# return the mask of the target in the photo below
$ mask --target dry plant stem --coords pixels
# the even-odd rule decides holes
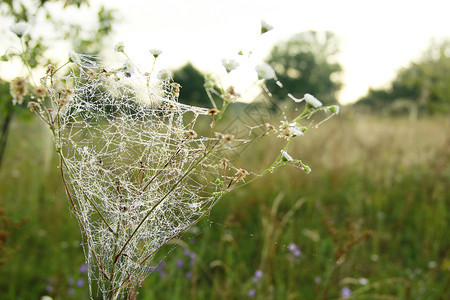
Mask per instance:
[[[179,147],[177,151],[173,154],[164,166],[153,176],[147,184],[143,187],[142,192],[144,192],[147,188],[156,178],[172,161],[179,153],[181,151],[181,147]]]
[[[92,200],[87,197],[85,197],[94,208],[100,217],[107,227],[109,231],[115,235],[117,235],[117,233],[112,230],[109,224],[104,217],[95,204]]]
[[[30,77],[34,86],[36,86],[36,84],[32,75],[31,69],[27,59],[26,58],[25,54],[26,55],[24,42],[22,36],[20,39],[21,43],[22,51],[21,57],[23,62],[26,66]]]
[[[198,223],[201,220],[208,214],[210,213],[212,209],[215,205],[221,198],[224,194],[223,192],[208,209],[204,212],[195,220],[187,226],[182,230],[170,237],[156,249],[145,257],[143,259],[140,263],[139,261],[139,266],[141,266],[151,257],[164,246],[166,245],[175,238],[182,234],[187,230]],[[121,285],[115,289],[112,296],[117,293],[120,289],[128,283],[131,277],[138,268],[136,268],[133,272],[129,274],[127,278],[123,281]]]
[[[212,151],[211,149],[209,152],[205,153],[203,157],[198,160],[195,164],[188,169],[185,173],[172,187],[149,211],[144,217],[135,229],[117,255],[115,255],[114,262],[116,264],[117,260],[123,252],[131,240],[135,235],[136,233],[151,214],[172,192],[184,179],[187,175],[189,175],[192,170],[197,167],[199,163],[205,159]]]
[[[101,261],[97,256],[92,246],[92,244],[87,234],[84,224],[81,220],[82,219],[77,216],[78,211],[76,207],[69,189],[65,178],[63,168],[63,164],[65,165],[64,159],[60,149],[58,149],[57,152],[59,154],[60,160],[60,168],[61,174],[65,188],[67,195],[70,200],[74,210],[74,213],[77,217],[81,226],[89,246],[89,248],[93,254],[94,257],[101,271],[103,276],[108,280],[110,280],[109,276],[106,273],[103,267],[103,265]]]

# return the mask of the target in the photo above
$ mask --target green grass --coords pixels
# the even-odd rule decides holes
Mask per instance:
[[[413,124],[407,120],[352,117],[347,116],[333,119],[296,140],[288,152],[310,166],[313,172],[307,175],[295,168],[280,169],[243,189],[232,192],[215,207],[210,216],[197,225],[197,231],[187,233],[176,248],[172,245],[161,250],[159,258],[165,260],[165,278],[157,272],[147,277],[137,299],[246,299],[249,289],[256,289],[255,299],[338,299],[345,285],[352,290],[352,299],[449,299],[450,242],[448,238],[450,189],[450,142],[449,121],[443,118],[425,119]],[[0,175],[0,205],[11,220],[17,222],[26,217],[28,221],[12,233],[5,245],[7,249],[14,250],[11,260],[0,266],[0,299],[36,299],[48,293],[55,299],[88,299],[87,277],[78,270],[84,259],[80,244],[81,237],[76,221],[70,214],[50,138],[39,122],[27,123],[14,122]],[[279,151],[279,140],[272,139],[239,156],[243,167],[250,170],[261,170],[270,164]],[[303,255],[297,260],[289,253],[288,246],[292,243],[299,245]],[[252,283],[252,277],[259,268],[264,274],[257,284]],[[84,279],[84,287],[69,283],[68,279]],[[185,248],[197,254],[193,261],[185,253]],[[357,238],[366,233],[372,235],[356,243]],[[186,263],[182,268],[175,267],[180,258]],[[366,278],[369,283],[362,285],[359,278]],[[73,288],[74,295],[68,295],[68,288]],[[47,286],[52,286],[53,292],[46,292]],[[355,245],[345,250],[353,240]],[[191,278],[186,277],[187,272],[193,273]]]

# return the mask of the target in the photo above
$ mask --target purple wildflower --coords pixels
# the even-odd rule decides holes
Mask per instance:
[[[75,290],[73,288],[69,288],[67,291],[68,294],[70,295],[74,295],[75,294]]]
[[[161,271],[159,272],[160,278],[165,278],[166,276],[167,275],[165,271]]]
[[[252,279],[252,281],[255,285],[259,280],[259,279],[263,277],[263,272],[260,270],[256,270],[254,275]]]
[[[189,249],[185,249],[184,252],[184,253],[186,256],[190,256],[191,253]]]
[[[255,289],[250,289],[248,292],[248,296],[249,298],[253,298],[254,297],[256,293]]]
[[[183,259],[179,259],[176,264],[177,269],[178,268],[181,268],[185,265],[185,261]]]
[[[48,284],[45,288],[45,290],[49,293],[53,292],[53,287],[49,285]]]
[[[76,284],[78,287],[82,287],[84,284],[84,280],[82,279],[78,279],[76,283]]]
[[[297,258],[301,256],[302,254],[300,250],[300,247],[298,245],[291,243],[288,247],[288,249],[293,256]]]
[[[85,264],[84,263],[80,266],[79,270],[81,274],[82,274],[86,273],[87,269]]]
[[[315,282],[316,284],[320,284],[322,281],[321,277],[317,276],[316,278],[315,276]]]
[[[292,252],[296,250],[297,249],[297,245],[296,245],[292,243],[288,246],[289,251]]]
[[[344,299],[349,299],[352,293],[352,291],[347,286],[343,287],[343,288],[341,292],[341,298]]]
[[[187,272],[185,276],[189,279],[191,279],[193,276],[192,272]]]

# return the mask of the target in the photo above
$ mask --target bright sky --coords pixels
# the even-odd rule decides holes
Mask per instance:
[[[215,67],[220,67],[220,59],[234,55],[241,48],[252,47],[260,25],[260,20],[264,20],[274,26],[274,30],[270,32],[256,44],[255,48],[261,59],[267,55],[272,46],[296,33],[306,30],[331,30],[341,39],[341,53],[339,60],[345,69],[344,80],[345,86],[339,97],[342,103],[353,101],[366,93],[369,87],[380,87],[389,83],[399,68],[407,65],[411,59],[417,59],[427,47],[431,38],[450,37],[450,0],[438,0],[419,1],[389,0],[366,1],[356,0],[317,0],[311,1],[293,0],[175,0],[132,1],[113,0],[97,0],[109,7],[117,7],[124,20],[116,26],[115,38],[119,41],[123,41],[134,55],[148,54],[147,49],[160,48],[164,50],[164,62],[172,68],[189,60],[204,71],[213,71]]]
[[[341,103],[350,102],[365,94],[369,87],[383,87],[392,80],[397,70],[408,65],[411,59],[417,59],[427,47],[431,38],[450,37],[450,0],[430,0],[426,1],[384,0],[371,1],[351,0],[316,0],[312,1],[294,0],[146,0],[140,1],[108,0],[91,0],[89,11],[94,15],[100,4],[117,9],[122,20],[114,25],[115,32],[110,41],[111,49],[117,41],[125,42],[127,52],[138,65],[152,64],[147,50],[158,47],[164,51],[158,62],[161,66],[176,68],[189,61],[205,72],[223,71],[220,59],[233,57],[240,49],[255,48],[255,60],[263,60],[275,44],[288,38],[296,33],[311,29],[319,31],[328,30],[333,31],[341,40],[341,53],[338,59],[344,68],[344,88],[339,96]],[[261,20],[273,25],[275,28],[256,42]]]

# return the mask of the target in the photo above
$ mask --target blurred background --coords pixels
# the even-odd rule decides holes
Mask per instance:
[[[247,89],[257,79],[253,71],[227,78],[243,96],[243,102],[235,104],[222,126],[226,128],[238,122],[282,120],[281,111],[294,111],[295,107],[287,92],[300,99],[306,93],[313,94],[327,105],[342,104],[339,115],[314,128],[295,141],[289,153],[310,166],[313,172],[307,175],[294,168],[278,170],[243,189],[232,192],[217,205],[210,215],[178,240],[160,251],[154,271],[144,282],[137,299],[416,299],[450,299],[450,241],[448,237],[450,194],[450,24],[447,16],[450,6],[446,1],[370,1],[205,1],[103,1],[1,0],[0,8],[0,205],[0,299],[37,299],[45,295],[58,299],[88,299],[87,277],[78,224],[69,212],[50,133],[24,105],[11,105],[10,80],[28,74],[15,54],[21,51],[20,41],[9,29],[10,24],[24,20],[31,26],[23,38],[35,80],[40,78],[46,64],[60,65],[66,61],[69,50],[89,54],[113,55],[116,42],[124,42],[128,54],[142,69],[151,69],[153,61],[148,50],[156,47],[163,50],[156,67],[170,67],[175,82],[181,83],[180,102],[207,107],[212,107],[204,89],[204,74],[224,72],[220,59],[238,57],[238,51],[252,51],[249,66],[264,61],[272,66],[284,87],[280,88],[273,80],[266,83],[272,98],[260,89]],[[246,170],[263,171],[279,153],[279,140],[273,139],[238,155]],[[275,28],[258,38],[261,19]]]

